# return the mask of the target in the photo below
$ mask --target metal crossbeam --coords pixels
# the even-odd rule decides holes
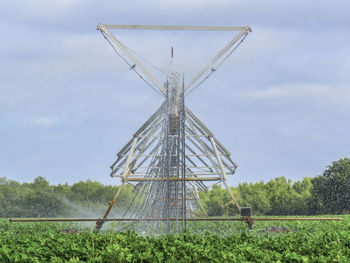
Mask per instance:
[[[185,177],[184,179],[180,179],[177,177],[170,177],[166,178],[162,177],[149,177],[151,178],[143,177],[136,178],[134,177],[130,177],[126,180],[130,182],[135,181],[184,181],[218,181],[222,179],[218,177]]]
[[[249,30],[251,33],[251,29],[249,26],[241,27],[218,26],[179,26],[171,25],[167,26],[161,25],[117,25],[101,24],[98,26],[103,25],[103,26],[108,29],[123,29],[150,30],[179,30],[200,31],[236,31]]]

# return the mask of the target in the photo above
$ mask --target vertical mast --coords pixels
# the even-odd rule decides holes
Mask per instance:
[[[186,207],[186,188],[185,173],[184,138],[184,120],[185,116],[184,109],[184,90],[183,75],[176,72],[172,72],[167,75],[166,92],[166,111],[167,125],[165,134],[166,140],[166,152],[167,168],[168,166],[166,177],[166,207],[165,207],[167,222],[167,231],[171,232],[171,225],[170,218],[181,218],[181,226],[179,220],[176,220],[174,226],[176,233],[181,227],[182,233],[185,229]]]

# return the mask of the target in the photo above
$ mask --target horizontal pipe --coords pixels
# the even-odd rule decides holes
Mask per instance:
[[[103,219],[99,218],[95,219],[89,218],[34,218],[32,219],[10,219],[10,222],[80,222],[78,221],[95,222],[100,220],[103,221],[119,221],[123,222],[146,221],[167,221],[167,218],[145,218],[141,219],[133,218],[107,218]],[[324,220],[337,221],[342,220],[342,218],[250,218],[254,221],[320,221]],[[242,217],[240,218],[186,218],[186,221],[245,221],[247,218]],[[182,220],[182,218],[169,218],[170,221]]]
[[[164,177],[138,177],[140,178],[134,177],[130,177],[126,180],[129,181],[169,181],[167,180],[172,181],[218,181],[222,179],[219,177],[185,177],[185,179],[183,179],[179,177],[172,177],[168,178]]]
[[[111,25],[105,24],[104,27],[108,29],[126,29],[157,30],[180,30],[201,31],[240,31],[247,30],[251,32],[251,28],[248,26],[242,27],[238,27],[216,26],[174,26],[152,25]],[[102,25],[101,23],[97,28],[99,29]]]
[[[165,218],[139,218],[141,219],[133,218],[106,218],[104,219],[100,218],[96,219],[86,218],[71,218],[73,219],[65,218],[39,218],[37,219],[10,219],[10,222],[71,222],[69,221],[76,222],[80,221],[95,222],[100,220],[103,221],[119,221],[123,222],[146,221],[166,221],[169,219]],[[237,221],[241,221],[244,219],[240,218],[222,218],[224,219],[216,218],[186,218],[186,221]],[[182,220],[182,218],[169,218],[170,221]]]
[[[172,177],[168,178],[164,177],[130,177],[125,181],[169,181],[192,181],[218,181],[222,179],[218,177],[185,177],[185,179],[183,179],[179,177]]]
[[[320,221],[324,220],[337,221],[342,220],[342,218],[252,218],[252,220],[259,221]]]

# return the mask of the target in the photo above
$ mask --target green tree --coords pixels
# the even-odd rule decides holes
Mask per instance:
[[[297,214],[296,207],[298,200],[298,196],[297,192],[293,189],[291,180],[287,180],[284,176],[282,176],[273,179],[266,184],[266,186],[270,202],[271,208],[270,212],[267,214],[278,215],[286,215]]]
[[[33,183],[31,183],[31,187],[36,190],[48,190],[50,186],[49,180],[48,182],[44,177],[39,176],[34,179]]]
[[[263,181],[258,183],[245,183],[239,184],[238,189],[239,190],[240,202],[241,206],[246,207],[251,207],[254,214],[265,214],[270,212],[271,208],[271,206],[269,198],[268,193],[266,190],[266,186]]]
[[[294,210],[294,214],[305,215],[312,214],[312,210],[311,212],[309,208],[310,201],[312,197],[311,193],[312,185],[311,178],[307,177],[306,177],[299,181],[295,182],[292,186],[292,187],[295,192],[295,197]]]
[[[26,195],[23,201],[22,213],[29,217],[45,217],[68,216],[70,213],[70,207],[57,195],[51,189],[42,190],[32,191]]]
[[[238,213],[238,210],[232,200],[228,193],[227,189],[222,189],[220,185],[214,185],[211,190],[203,191],[200,192],[200,200],[204,208],[209,216],[232,216]],[[239,195],[237,189],[231,187],[231,191],[232,191],[235,197],[239,199]]]
[[[344,158],[334,162],[330,165],[327,168],[322,174],[312,179],[313,189],[312,187],[313,201],[313,206],[314,210],[318,209],[324,213],[345,213],[350,211],[350,159]]]

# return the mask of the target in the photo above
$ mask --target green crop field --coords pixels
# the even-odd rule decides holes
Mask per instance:
[[[304,222],[296,221],[290,222],[282,221],[256,222],[253,230],[248,230],[243,222],[228,222],[222,223],[208,222],[188,223],[189,232],[184,235],[172,235],[156,237],[144,237],[131,232],[118,233],[114,231],[118,225],[105,224],[103,232],[97,233],[76,224],[38,223],[10,223],[6,220],[0,220],[0,262],[350,262],[350,216],[342,216],[343,221],[310,221]]]

